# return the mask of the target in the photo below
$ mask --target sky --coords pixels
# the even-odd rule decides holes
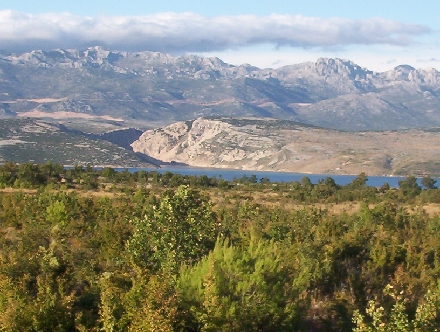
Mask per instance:
[[[77,0],[73,1],[23,0],[8,1],[0,0],[0,50],[13,53],[23,53],[36,49],[49,50],[59,48],[83,49],[99,45],[111,50],[134,52],[141,51],[156,51],[178,56],[185,54],[195,54],[208,57],[214,56],[234,65],[249,64],[262,68],[276,68],[286,65],[316,60],[320,57],[327,57],[348,59],[363,67],[376,71],[385,71],[405,63],[416,68],[433,67],[440,71],[440,1],[434,0],[380,0],[361,1],[353,0],[318,1],[314,0],[271,0],[159,0]]]

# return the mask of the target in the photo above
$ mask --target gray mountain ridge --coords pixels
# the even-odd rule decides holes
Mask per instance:
[[[249,117],[286,119],[336,129],[354,131],[436,127],[440,125],[440,73],[434,69],[416,69],[408,65],[401,65],[385,72],[373,72],[348,60],[321,58],[316,61],[286,66],[276,69],[262,69],[248,65],[233,66],[217,58],[205,58],[193,55],[177,57],[156,52],[142,52],[132,53],[107,50],[101,47],[91,47],[84,50],[70,50],[34,51],[22,54],[0,53],[0,117],[25,117],[50,118],[60,121],[79,119],[99,123],[107,123],[145,129],[162,126],[178,121],[190,120],[203,116]]]

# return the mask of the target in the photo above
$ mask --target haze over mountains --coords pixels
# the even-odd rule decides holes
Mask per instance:
[[[3,118],[20,116],[25,117],[51,118],[64,121],[69,118],[89,122],[114,124],[145,129],[205,116],[250,117],[286,119],[335,129],[356,131],[435,127],[440,125],[440,73],[434,69],[416,69],[405,64],[381,73],[370,71],[348,60],[320,58],[316,61],[282,67],[277,69],[261,69],[247,65],[235,66],[227,64],[217,58],[203,58],[191,55],[176,58],[162,53],[144,52],[133,53],[110,51],[97,46],[82,51],[74,50],[33,51],[25,54],[0,54],[0,114]]]

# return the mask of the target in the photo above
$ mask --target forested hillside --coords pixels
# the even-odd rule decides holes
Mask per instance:
[[[440,191],[431,177],[422,178],[422,187],[412,175],[399,183],[399,188],[391,188],[386,184],[379,188],[366,186],[367,175],[362,174],[346,186],[338,186],[331,177],[314,184],[305,176],[300,182],[276,183],[250,176],[228,181],[222,179],[153,172],[117,172],[110,168],[99,170],[77,166],[66,170],[59,165],[48,163],[40,165],[5,163],[0,170],[0,331],[426,331],[436,331],[440,323],[440,248],[439,231]]]

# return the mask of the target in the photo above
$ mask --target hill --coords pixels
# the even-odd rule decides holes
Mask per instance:
[[[33,119],[2,119],[0,123],[0,163],[7,161],[22,163],[30,162],[43,163],[49,161],[65,165],[85,165],[90,164],[95,166],[144,167],[154,166],[143,157],[125,148],[109,142],[118,132],[113,132],[109,139],[106,135],[94,135],[68,129],[64,126]],[[123,137],[127,135],[127,130],[120,130],[118,136]]]
[[[428,174],[440,176],[440,153],[438,149],[440,138],[437,131],[414,130],[373,132],[346,132],[305,125],[297,122],[281,120],[216,118],[199,118],[193,121],[178,122],[162,128],[145,131],[140,138],[132,144],[133,150],[166,162],[178,162],[200,167],[234,168],[250,170],[269,170],[324,174],[358,174],[362,172],[371,175],[387,175]]]

